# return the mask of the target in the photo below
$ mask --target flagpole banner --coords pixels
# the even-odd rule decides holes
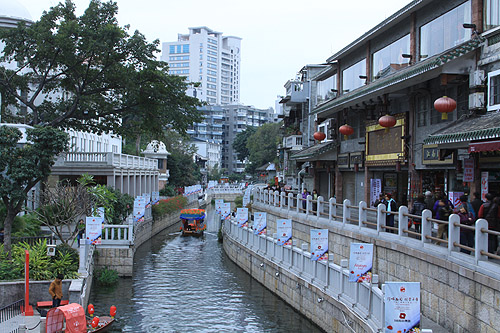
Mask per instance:
[[[266,234],[267,220],[267,213],[265,212],[256,212],[254,215],[254,234]]]
[[[361,282],[365,281],[370,282],[372,277],[373,255],[373,244],[359,243],[351,243],[350,248],[349,271],[349,282]]]
[[[239,227],[244,227],[248,226],[248,208],[237,208],[237,212],[236,219]]]
[[[385,333],[410,332],[420,332],[420,282],[386,282],[385,287]]]
[[[224,202],[224,200],[222,199],[215,199],[215,207],[216,213],[221,213],[221,206]]]
[[[230,219],[231,215],[231,204],[229,203],[223,203],[221,206],[221,220]]]
[[[144,221],[145,211],[145,201],[144,197],[137,197],[134,202],[133,219],[135,224],[136,223],[142,222]]]
[[[101,244],[102,228],[103,221],[104,221],[102,217],[98,216],[94,216],[96,217],[86,217],[86,228],[85,232],[86,234],[86,243],[89,244],[93,244],[97,245]]]
[[[143,193],[142,196],[144,198],[145,202],[145,207],[148,208],[151,206],[151,194],[149,193]]]
[[[159,192],[157,191],[153,191],[155,192],[152,192],[151,196],[152,196],[151,200],[153,205],[154,205],[158,204],[160,199],[159,198]]]
[[[277,237],[278,235],[277,244],[280,245],[291,245],[292,243],[291,239],[292,237],[292,223],[291,219],[278,219],[276,223],[277,223]]]
[[[311,251],[311,260],[316,261],[328,260],[328,229],[310,229]]]
[[[98,207],[97,212],[97,214],[100,218],[101,216],[104,222],[105,219],[105,208],[103,207]]]

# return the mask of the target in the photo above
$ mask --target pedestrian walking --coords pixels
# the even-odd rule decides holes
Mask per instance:
[[[397,212],[397,206],[396,201],[392,198],[392,194],[390,193],[386,193],[385,198],[387,204],[387,208],[386,221],[386,226],[393,227],[394,227],[394,212]],[[388,229],[388,232],[393,233],[394,233],[394,230]]]
[[[443,221],[448,221],[450,216],[452,212],[452,208],[450,206],[448,202],[448,200],[442,198],[437,202],[438,206],[436,215],[436,219]],[[447,240],[448,238],[448,225],[444,223],[439,223],[438,225],[437,236],[438,239],[443,239]]]
[[[471,204],[474,210],[475,216],[478,217],[479,215],[479,210],[484,201],[481,200],[481,196],[479,192],[475,192],[473,195],[474,199],[472,200]]]
[[[499,231],[498,206],[493,202],[494,196],[490,193],[486,193],[486,202],[482,204],[480,208],[478,213],[478,217],[486,219],[488,222],[488,229],[490,230]],[[496,253],[498,246],[498,237],[495,235],[488,234],[488,252],[492,253]]]
[[[468,210],[467,205],[461,205],[458,212],[458,216],[460,217],[460,224],[470,226],[474,224],[475,220],[473,214],[469,209],[473,209],[470,207]],[[460,228],[460,244],[473,248],[474,246],[474,231],[463,228]],[[468,254],[472,253],[470,250],[460,249],[461,252]]]
[[[305,187],[303,190],[302,197],[303,201],[302,199],[302,206],[304,210],[306,209],[307,205],[307,198],[309,194],[310,196],[310,194]]]
[[[312,195],[313,205],[313,211],[317,212],[317,206],[318,194],[316,189],[313,189]]]
[[[425,196],[421,194],[419,194],[415,202],[413,204],[410,214],[414,215],[421,216],[424,209],[426,209],[425,200]],[[413,224],[415,227],[415,231],[419,233],[420,233],[421,229],[421,219],[415,219],[417,218],[413,219]]]
[[[63,274],[58,274],[55,280],[51,282],[51,283],[49,287],[49,292],[53,300],[52,308],[53,307],[54,308],[60,306],[61,300],[63,296],[62,287]]]
[[[434,205],[436,201],[431,191],[426,191],[425,194],[425,201],[426,209],[433,211]]]

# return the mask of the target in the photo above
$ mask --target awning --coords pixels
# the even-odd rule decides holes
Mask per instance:
[[[327,142],[323,142],[307,148],[300,151],[296,153],[291,156],[290,157],[291,160],[308,160],[335,149],[335,144],[332,140]]]
[[[424,140],[424,144],[438,144],[438,145],[468,142],[492,139],[500,139],[500,112],[488,112],[484,115],[472,116],[461,118],[431,135]],[[463,148],[467,148],[466,144]]]
[[[478,142],[474,142],[469,144],[469,153],[476,152],[498,151],[500,151],[500,140],[495,140],[497,141]]]

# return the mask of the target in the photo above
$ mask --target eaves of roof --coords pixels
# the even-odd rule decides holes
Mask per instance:
[[[478,38],[474,38],[440,54],[403,69],[389,76],[377,80],[350,92],[342,95],[321,105],[312,111],[312,114],[316,114],[343,104],[352,100],[377,91],[394,85],[425,73],[441,66],[447,62],[478,48],[485,39],[484,37],[480,36]]]
[[[327,142],[326,142],[315,145],[302,150],[296,153],[291,156],[290,157],[291,160],[298,160],[302,159],[309,158],[323,154],[335,148],[335,142],[331,141]]]

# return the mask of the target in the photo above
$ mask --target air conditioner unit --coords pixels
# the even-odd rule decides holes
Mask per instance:
[[[474,92],[476,93],[469,94],[469,108],[470,110],[481,109],[485,107],[485,99],[484,92]]]
[[[485,74],[484,70],[476,70],[469,73],[469,87],[472,88],[484,86],[486,81]]]

